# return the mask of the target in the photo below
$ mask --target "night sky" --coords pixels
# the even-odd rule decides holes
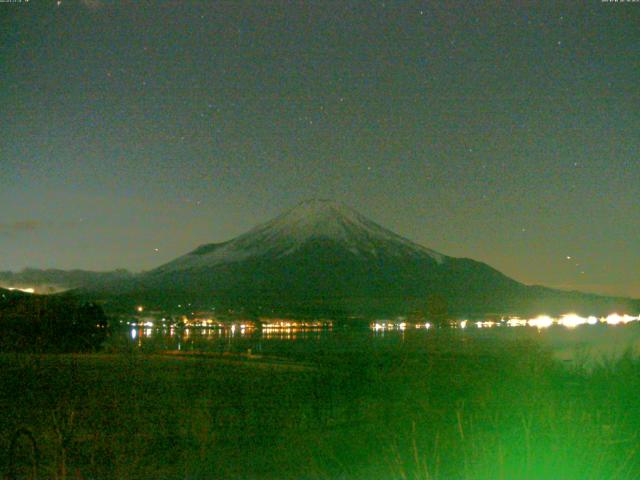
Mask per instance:
[[[26,0],[0,4],[0,271],[25,267],[147,270],[205,243],[227,240],[311,197],[340,200],[397,233],[446,254],[483,260],[521,282],[640,297],[640,4],[586,0],[566,2],[371,2],[179,1]]]

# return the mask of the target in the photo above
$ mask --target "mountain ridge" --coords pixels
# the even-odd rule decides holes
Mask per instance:
[[[96,286],[112,281],[118,281],[131,278],[135,275],[124,268],[105,272],[76,269],[71,270],[26,268],[18,272],[4,271],[0,271],[0,288],[33,288],[36,293],[46,294],[49,293],[56,293],[74,288]]]
[[[303,201],[293,208],[231,240],[215,244],[205,244],[184,255],[139,276],[126,288],[118,291],[153,302],[161,297],[166,304],[221,305],[259,310],[334,312],[338,311],[352,314],[386,312],[403,313],[429,310],[434,303],[445,304],[447,312],[464,315],[488,312],[521,313],[563,313],[569,310],[591,314],[616,309],[629,309],[636,305],[624,299],[527,286],[505,275],[493,267],[472,259],[447,256],[399,236],[343,204],[326,200]]]
[[[272,219],[228,241],[201,245],[189,252],[152,270],[133,275],[129,273],[95,279],[72,293],[88,300],[101,300],[117,309],[128,311],[135,305],[155,306],[171,311],[186,305],[194,309],[226,308],[262,314],[266,312],[323,316],[340,315],[423,314],[436,308],[457,316],[478,316],[488,313],[511,314],[560,314],[572,311],[585,315],[608,314],[615,311],[633,313],[640,311],[640,300],[612,297],[526,285],[511,278],[489,265],[472,259],[447,256],[411,241],[383,227],[343,204],[325,200],[312,200],[303,202]]]

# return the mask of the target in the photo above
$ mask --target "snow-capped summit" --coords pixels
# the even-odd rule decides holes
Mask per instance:
[[[358,229],[366,230],[368,221],[354,210],[340,203],[328,200],[307,200],[265,224],[261,225],[250,231],[247,235],[259,235],[265,240],[302,242],[314,237],[324,237],[339,241],[348,240],[350,231]]]
[[[341,203],[329,200],[314,199],[301,202],[297,206],[264,225],[257,227],[254,232],[267,230],[276,235],[283,237],[295,238],[302,241],[311,237],[325,237],[340,240],[347,239],[349,229],[369,229],[371,222],[354,210]]]
[[[266,256],[273,258],[285,257],[298,251],[310,242],[315,241],[330,242],[354,256],[364,258],[390,256],[426,257],[439,263],[444,262],[445,256],[410,241],[380,226],[346,205],[335,201],[314,199],[301,202],[290,210],[271,220],[228,242],[204,245],[189,253],[154,270],[159,273],[208,267]]]

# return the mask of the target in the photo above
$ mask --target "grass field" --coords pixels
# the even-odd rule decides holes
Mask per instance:
[[[589,370],[560,364],[535,344],[512,342],[497,344],[446,334],[426,338],[373,342],[367,335],[337,336],[310,349],[305,343],[282,342],[261,358],[214,355],[171,355],[129,352],[70,355],[0,354],[0,463],[3,476],[14,462],[18,478],[31,477],[32,453],[25,435],[18,441],[15,459],[10,459],[11,434],[22,427],[33,433],[38,447],[38,478],[64,479],[581,479],[640,479],[640,362],[628,356]]]

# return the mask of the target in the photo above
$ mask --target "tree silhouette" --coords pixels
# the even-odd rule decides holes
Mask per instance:
[[[448,319],[448,303],[446,297],[438,293],[434,293],[427,296],[426,307],[426,315],[430,322],[436,325],[444,325]]]
[[[83,304],[69,298],[53,296],[27,295],[10,295],[0,303],[0,328],[2,332],[0,339],[0,349],[12,351],[44,351],[69,352],[94,350],[100,347],[107,335],[107,319],[101,307],[94,304]]]

